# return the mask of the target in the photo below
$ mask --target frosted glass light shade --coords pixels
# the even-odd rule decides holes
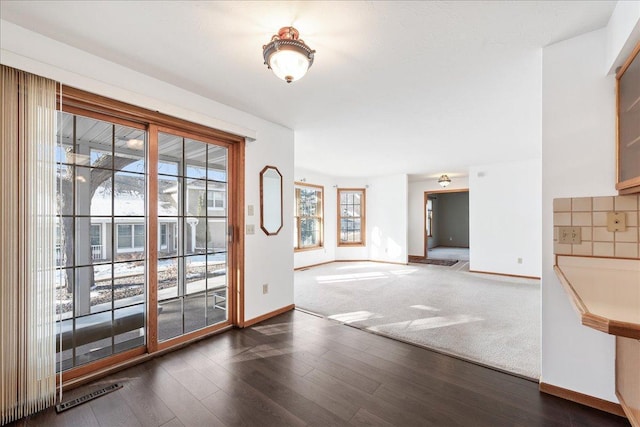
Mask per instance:
[[[288,82],[296,81],[303,77],[309,68],[309,61],[307,57],[298,52],[291,50],[279,50],[270,57],[269,65],[276,76]]]

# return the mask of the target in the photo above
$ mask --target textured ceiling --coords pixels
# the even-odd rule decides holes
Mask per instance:
[[[540,111],[541,47],[605,26],[614,8],[615,1],[588,1],[320,2],[249,2],[243,1],[153,2],[1,1],[0,15],[3,19],[146,74],[295,130],[296,166],[339,176],[376,176],[398,173],[435,177],[441,173],[465,175],[470,165],[537,157],[540,153]],[[310,47],[317,50],[315,61],[306,78],[289,85],[277,79],[263,64],[261,48],[281,26],[294,25]]]

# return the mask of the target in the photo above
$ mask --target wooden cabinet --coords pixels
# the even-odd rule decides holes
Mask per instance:
[[[640,192],[640,53],[640,42],[617,74],[617,107],[618,127],[617,131],[618,149],[618,174],[616,188],[621,194],[635,193]]]

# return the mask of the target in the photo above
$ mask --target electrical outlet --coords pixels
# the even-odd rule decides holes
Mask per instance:
[[[559,227],[559,233],[558,237],[559,243],[568,244],[582,244],[581,233],[581,227]]]
[[[626,231],[626,212],[607,212],[607,229],[609,232]]]
[[[523,263],[523,259],[519,257],[518,259],[517,257],[517,262],[518,264],[522,264]]]
[[[269,285],[267,284],[263,284],[262,287],[262,293],[264,294],[268,294],[269,288],[268,290]]]
[[[248,216],[254,216],[254,205],[248,205],[247,208],[247,212]]]

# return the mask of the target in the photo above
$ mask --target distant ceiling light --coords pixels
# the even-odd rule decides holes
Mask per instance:
[[[274,35],[269,43],[263,46],[263,55],[265,63],[274,73],[278,77],[284,80],[288,83],[301,79],[306,73],[313,63],[315,51],[311,49],[305,44],[303,40],[299,40],[299,32],[293,27],[284,27],[279,30],[278,35]]]
[[[128,139],[126,142],[126,146],[131,149],[136,150],[142,150],[144,147],[144,141],[139,139]]]
[[[438,182],[442,187],[446,187],[451,183],[451,179],[446,174],[442,174],[438,180]]]

